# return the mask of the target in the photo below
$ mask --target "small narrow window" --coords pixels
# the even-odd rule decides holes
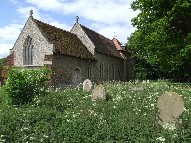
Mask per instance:
[[[29,36],[28,36],[25,41],[23,49],[23,64],[26,65],[32,65],[33,64],[34,50],[32,43],[32,38]]]
[[[92,77],[92,66],[90,65],[88,65],[88,79],[91,79]]]
[[[104,76],[104,67],[102,62],[101,61],[99,68],[100,78],[103,78]]]
[[[112,68],[110,64],[108,67],[108,80],[112,80]]]
[[[114,81],[115,77],[115,68],[113,64],[112,65],[112,78]]]

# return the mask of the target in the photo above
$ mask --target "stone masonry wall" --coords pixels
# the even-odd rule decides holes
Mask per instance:
[[[54,53],[52,59],[52,72],[53,70],[52,79],[52,85],[54,85],[56,87],[64,87],[72,85],[72,74],[74,69],[76,68],[80,69],[80,73],[81,77],[80,78],[80,82],[83,82],[86,78],[87,80],[87,69],[89,64],[93,65],[94,67],[95,63],[94,61],[93,61],[80,58],[70,56]]]
[[[75,24],[72,29],[71,32],[76,34],[78,37],[87,48],[88,46],[89,51],[93,53],[95,56],[97,60],[96,64],[93,68],[94,76],[94,81],[97,82],[98,82],[110,80],[112,79],[109,79],[109,73],[108,75],[109,70],[109,66],[113,64],[115,69],[114,75],[115,73],[114,79],[111,80],[118,80],[127,81],[131,76],[127,74],[132,74],[129,70],[131,69],[127,69],[129,66],[129,59],[125,60],[124,60],[110,56],[104,54],[98,53],[94,53],[95,46],[94,45],[91,41],[87,35],[83,30],[80,25],[81,24],[75,23]],[[104,65],[104,77],[102,78],[99,77],[99,66],[101,62],[102,61]]]
[[[88,78],[88,66],[91,65],[92,69],[92,77],[90,80],[96,83],[99,83],[103,81],[107,81],[109,80],[109,76],[108,77],[109,71],[109,66],[113,64],[114,66],[115,72],[114,70],[115,76],[114,74],[114,79],[110,79],[111,80],[124,80],[122,75],[123,71],[123,60],[117,58],[102,54],[98,53],[96,53],[96,58],[98,59],[97,61],[93,61],[65,55],[58,54],[54,53],[52,59],[52,68],[53,72],[52,77],[52,85],[54,85],[56,87],[66,87],[72,85],[72,75],[73,71],[75,68],[79,68],[81,77],[80,80],[81,83],[86,79]],[[104,67],[104,74],[103,78],[101,78],[99,77],[100,73],[99,66],[101,62],[103,63]]]
[[[48,42],[41,33],[38,28],[32,20],[32,17],[29,17],[26,24],[18,38],[14,46],[12,51],[15,53],[14,66],[21,67],[23,67],[23,46],[26,38],[29,36],[32,38],[32,43],[34,47],[34,52],[33,65],[31,66],[43,66],[44,64],[44,59],[45,55],[51,55],[52,53],[52,47],[54,47],[50,44]],[[51,62],[48,63],[51,64]]]
[[[114,80],[124,80],[122,74],[123,76],[123,59],[121,59],[107,55],[98,53],[95,53],[96,58],[97,60],[95,68],[95,76],[96,76],[95,78],[97,82],[103,81]],[[103,63],[104,67],[104,77],[102,78],[99,77],[99,66],[101,62]],[[114,69],[114,79],[109,79],[109,65],[110,67],[113,63]]]
[[[71,33],[73,33],[77,35],[78,37],[82,42],[88,49],[94,56],[94,52],[95,46],[94,45],[83,30],[82,29],[80,25],[81,24],[76,23],[75,24],[71,30]]]

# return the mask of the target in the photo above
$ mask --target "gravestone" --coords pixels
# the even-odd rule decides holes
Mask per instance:
[[[160,112],[158,118],[158,122],[160,125],[164,125],[168,123],[175,123],[182,124],[182,120],[179,117],[182,113],[184,110],[184,103],[182,97],[176,93],[172,92],[166,92],[166,93],[159,97],[157,102],[157,106]]]
[[[100,85],[96,85],[92,92],[92,96],[90,97],[92,97],[92,101],[100,100],[105,101],[106,99],[106,93],[104,88],[102,84],[98,84]]]
[[[129,88],[132,90],[135,91],[140,91],[144,90],[144,87],[141,85],[135,85]]]
[[[83,83],[83,91],[89,92],[91,90],[92,86],[92,82],[88,79],[86,79]]]

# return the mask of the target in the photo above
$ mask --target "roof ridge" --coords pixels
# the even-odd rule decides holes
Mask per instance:
[[[55,26],[47,23],[37,19],[32,18],[34,19],[32,20],[36,20],[37,22],[41,22],[42,24],[46,24],[47,26],[51,26],[52,27],[60,30],[64,32],[71,33],[69,34],[74,34],[75,36],[75,34],[61,28]]]
[[[55,52],[58,53],[81,58],[95,60],[94,54],[93,56],[92,53],[88,51],[87,47],[85,46],[77,36],[76,34],[70,32],[52,25],[49,24],[41,21],[37,19],[33,19],[34,24],[38,27],[43,36],[47,39],[48,42],[54,44],[55,46]]]
[[[113,56],[120,58],[124,58],[120,55],[119,51],[117,51],[117,48],[112,39],[110,39],[104,36],[89,28],[85,26],[80,24],[81,28],[82,28],[89,38],[93,43],[95,46],[95,51],[98,52]]]
[[[107,39],[108,40],[112,41],[112,40],[97,32],[81,24],[79,25],[81,26],[88,29],[89,30],[90,30],[95,33]]]

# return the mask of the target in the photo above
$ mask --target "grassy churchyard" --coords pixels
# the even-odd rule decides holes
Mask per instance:
[[[191,85],[189,84],[167,82],[165,81],[159,81],[157,82],[139,82],[135,84],[134,83],[112,82],[107,82],[103,84],[107,97],[107,101],[91,101],[91,92],[83,92],[82,85],[77,88],[61,90],[49,91],[43,96],[34,99],[32,103],[22,106],[14,106],[10,105],[9,99],[3,89],[0,89],[0,143],[8,142],[6,143],[15,142],[35,142],[64,142],[68,143],[79,142],[120,143],[128,142],[131,143],[174,143],[172,142],[181,143],[191,143]],[[173,124],[168,124],[164,126],[158,124],[158,118],[159,112],[157,106],[157,101],[160,96],[169,91],[174,92],[180,95],[184,102],[184,111],[179,117],[182,121],[181,128],[177,123]]]

